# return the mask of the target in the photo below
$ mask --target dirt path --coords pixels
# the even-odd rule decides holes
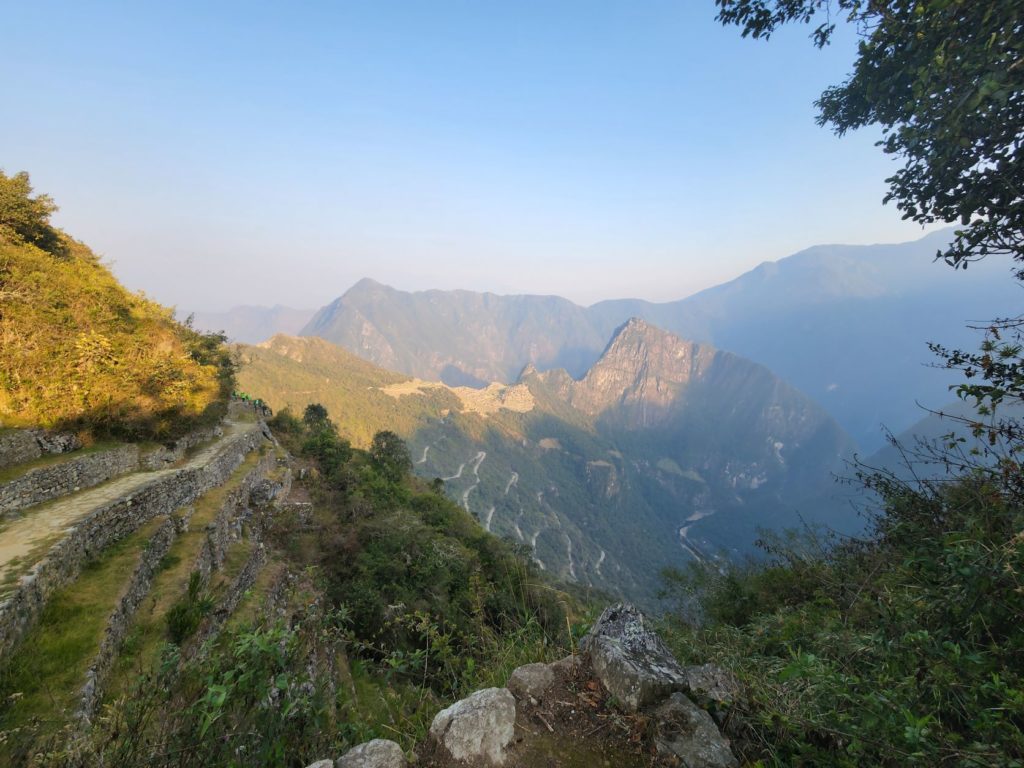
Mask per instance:
[[[0,530],[0,582],[8,579],[13,571],[24,569],[23,559],[50,541],[57,539],[82,519],[100,507],[141,490],[182,469],[172,468],[125,475],[95,487],[29,509],[20,517],[12,517]],[[226,442],[239,435],[259,428],[253,422],[228,422],[223,436],[200,451],[184,464],[184,468],[193,469],[204,467],[222,450]]]

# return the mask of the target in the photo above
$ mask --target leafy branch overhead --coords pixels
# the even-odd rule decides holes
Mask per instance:
[[[951,265],[964,268],[972,261],[988,255],[1008,255],[1017,263],[1016,278],[1024,279],[1024,23],[1024,6],[1018,0],[920,0],[911,3],[892,0],[716,0],[719,21],[740,27],[744,36],[766,38],[788,22],[814,25],[813,40],[819,48],[831,42],[838,21],[845,20],[856,27],[861,37],[852,73],[843,84],[829,87],[817,102],[819,123],[840,133],[875,124],[882,128],[881,148],[905,163],[889,179],[885,202],[894,201],[905,218],[922,224],[960,222],[953,244],[940,255]]]

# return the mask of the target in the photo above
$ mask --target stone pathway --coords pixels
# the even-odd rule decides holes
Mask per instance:
[[[103,484],[27,510],[23,516],[12,519],[0,529],[0,582],[10,579],[11,572],[24,570],[27,563],[23,559],[42,547],[46,542],[56,540],[77,522],[95,510],[111,502],[132,494],[182,469],[198,469],[210,463],[231,439],[260,427],[252,422],[227,422],[222,437],[200,451],[181,467],[129,474]]]

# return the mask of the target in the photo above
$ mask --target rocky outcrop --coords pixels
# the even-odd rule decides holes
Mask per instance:
[[[435,716],[430,729],[430,737],[455,760],[490,766],[502,766],[505,762],[507,749],[513,740],[516,715],[515,698],[507,688],[490,688],[479,691],[443,710]]]
[[[635,711],[657,703],[676,691],[686,690],[687,683],[684,671],[668,648],[657,634],[647,627],[644,615],[633,606],[620,604],[606,609],[585,639],[584,649],[589,656],[595,672],[607,689],[626,710]]]
[[[626,710],[648,712],[654,725],[654,744],[659,754],[687,768],[735,768],[738,764],[726,739],[708,712],[696,706],[682,691],[691,690],[719,702],[726,702],[739,696],[739,684],[733,676],[713,665],[682,668],[659,636],[648,627],[644,615],[631,605],[619,604],[606,609],[585,639],[584,647],[595,673],[608,690]]]
[[[393,741],[381,739],[375,739],[369,742],[357,746],[350,750],[337,761],[336,768],[407,768],[408,764],[403,751],[399,745]]]
[[[740,697],[741,687],[739,680],[731,673],[713,664],[696,665],[684,668],[684,674],[690,694],[720,705],[727,705],[732,703]]]

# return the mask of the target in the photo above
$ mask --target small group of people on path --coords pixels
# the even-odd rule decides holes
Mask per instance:
[[[232,393],[232,400],[238,401],[252,406],[256,414],[263,417],[268,418],[272,415],[272,411],[268,405],[260,398],[254,398],[246,393],[236,391]]]

